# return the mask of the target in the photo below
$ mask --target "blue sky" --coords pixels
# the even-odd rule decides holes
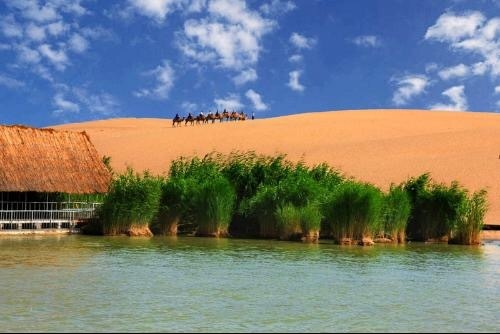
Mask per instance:
[[[5,0],[0,3],[0,123],[21,123],[37,126],[118,117],[154,117],[171,118],[177,111],[181,114],[225,108],[253,112],[261,118],[312,111],[378,108],[409,108],[484,111],[500,111],[500,0],[446,0],[265,0],[145,0],[111,1],[83,0]]]

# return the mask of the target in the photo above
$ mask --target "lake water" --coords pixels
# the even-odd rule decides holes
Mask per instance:
[[[272,241],[195,238],[190,237],[145,239],[123,237],[46,236],[42,237],[0,237],[0,328],[1,332],[22,331],[247,331],[285,331],[289,332],[316,331],[487,331],[500,332],[500,243],[488,243],[481,247],[410,244],[402,246],[342,247],[326,243],[317,245]]]

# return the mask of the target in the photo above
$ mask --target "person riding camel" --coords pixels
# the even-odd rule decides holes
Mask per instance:
[[[175,119],[179,119],[180,118],[178,113],[177,112],[174,118]]]

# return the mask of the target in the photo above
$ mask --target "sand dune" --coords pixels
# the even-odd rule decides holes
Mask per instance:
[[[115,119],[58,126],[54,128],[79,131],[86,130],[100,154],[112,157],[112,164],[115,169],[122,170],[128,165],[140,170],[148,169],[156,173],[165,173],[171,160],[181,155],[203,155],[214,150],[225,153],[235,150],[253,150],[263,154],[286,153],[291,160],[302,160],[311,164],[325,161],[342,170],[345,174],[377,184],[385,189],[392,182],[399,182],[428,171],[436,181],[449,182],[455,179],[471,190],[485,188],[489,191],[490,208],[486,220],[487,224],[500,224],[500,115],[489,113],[420,111],[416,110],[368,110],[309,113],[275,118],[172,128],[172,120],[158,119]]]

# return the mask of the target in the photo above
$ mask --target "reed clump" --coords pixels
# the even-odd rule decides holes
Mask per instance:
[[[153,223],[152,229],[154,233],[167,236],[175,236],[178,232],[179,225],[182,221],[186,221],[188,216],[188,212],[190,205],[190,198],[189,194],[190,190],[190,185],[189,180],[177,177],[171,177],[161,185],[161,192],[159,208],[157,216]]]
[[[163,180],[161,177],[153,176],[146,172],[141,174],[135,172],[129,168],[125,173],[114,178],[111,184],[110,189],[103,201],[99,214],[102,226],[103,234],[108,235],[117,235],[121,234],[136,235],[152,235],[148,227],[157,214],[159,207],[159,202]]]
[[[318,203],[312,203],[300,208],[300,216],[301,236],[301,240],[307,242],[318,242],[320,237],[321,224],[323,217]]]
[[[486,198],[487,193],[485,190],[481,190],[474,193],[465,201],[460,209],[460,213],[459,218],[455,227],[454,235],[451,241],[454,243],[466,245],[477,245],[481,243],[481,233],[484,223],[484,217],[488,206]]]
[[[348,181],[338,186],[335,190],[325,201],[322,206],[323,213],[331,227],[332,235],[335,241],[340,244],[365,243],[369,243],[377,226],[381,211],[382,197],[381,191],[377,188],[370,184]]]
[[[309,168],[302,163],[293,164],[285,163],[280,166],[285,166],[281,173],[274,171],[280,177],[276,180],[271,178],[267,183],[261,183],[257,189],[255,195],[245,199],[240,206],[240,211],[248,221],[254,221],[258,226],[258,236],[262,238],[300,239],[307,236],[307,240],[317,240],[321,223],[321,216],[317,205],[328,190],[339,183],[340,176],[331,169],[320,167]]]
[[[254,196],[246,199],[241,203],[239,209],[244,219],[245,224],[256,226],[256,236],[262,238],[277,238],[279,237],[276,217],[275,212],[279,205],[279,200],[277,196],[277,190],[276,186],[270,185],[262,185]]]
[[[220,175],[215,177],[207,179],[196,187],[198,188],[193,193],[193,205],[192,210],[194,218],[197,223],[197,227],[195,235],[200,236],[222,237],[228,235],[228,229],[233,213],[236,197],[233,187],[224,176]]]
[[[282,207],[278,207],[275,212],[275,215],[277,224],[277,228],[280,240],[295,240],[300,239],[301,235],[301,213],[300,209],[290,204],[287,204]]]
[[[396,243],[404,243],[406,240],[406,230],[411,211],[411,203],[408,195],[401,185],[399,186],[391,185],[389,192],[383,196],[379,233],[380,236],[387,238]]]
[[[454,229],[458,224],[462,213],[462,209],[467,201],[467,190],[462,187],[456,182],[452,182],[450,186],[433,183],[428,173],[415,178],[409,179],[404,185],[404,189],[408,193],[412,207],[410,218],[407,229],[407,234],[410,239],[418,241],[435,242],[448,242]]]

